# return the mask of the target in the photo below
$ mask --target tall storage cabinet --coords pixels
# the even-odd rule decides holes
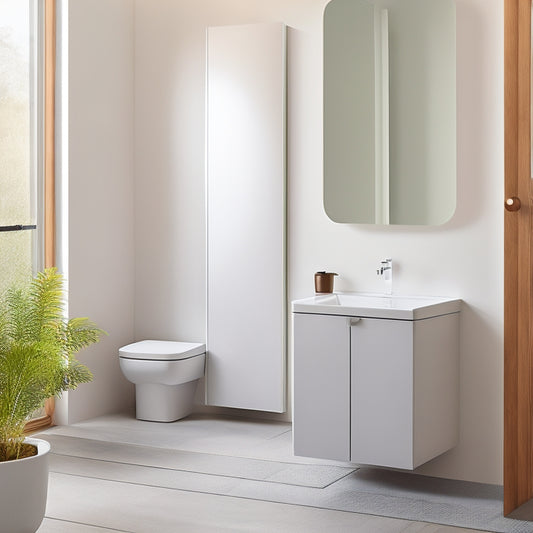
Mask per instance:
[[[458,442],[459,392],[459,312],[415,320],[409,320],[298,313],[294,313],[294,407],[293,420],[294,454],[299,455],[405,469],[413,469],[455,446]]]
[[[207,169],[207,350],[206,401],[208,405],[277,412],[285,412],[286,406],[285,178],[285,100],[286,90],[285,61],[286,53],[285,26],[280,22],[248,25],[213,27],[207,29],[206,161]]]

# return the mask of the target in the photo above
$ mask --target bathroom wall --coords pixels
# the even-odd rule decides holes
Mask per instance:
[[[204,170],[205,26],[282,20],[288,27],[288,277],[290,300],[313,294],[313,273],[321,268],[339,272],[336,290],[382,290],[374,271],[382,257],[393,257],[396,266],[394,288],[397,293],[460,296],[465,302],[461,317],[461,422],[459,447],[421,468],[421,472],[438,476],[494,483],[502,482],[503,358],[503,0],[457,0],[458,199],[456,215],[443,227],[382,227],[334,224],[326,217],[322,204],[322,16],[325,0],[135,0],[135,337],[154,337],[200,341],[205,340],[205,247]]]
[[[322,207],[322,12],[327,0],[105,0],[69,0],[69,246],[70,315],[88,315],[111,334],[81,357],[95,373],[95,380],[68,394],[68,420],[74,421],[133,405],[132,387],[121,376],[116,355],[117,347],[136,338],[205,340],[205,239],[204,179],[205,26],[282,20],[288,25],[288,277],[290,300],[313,294],[312,274],[321,268],[339,272],[336,290],[381,290],[374,268],[383,257],[393,257],[396,266],[394,289],[399,293],[459,296],[466,300],[461,319],[461,431],[459,447],[420,469],[426,474],[493,483],[501,483],[503,427],[503,209],[503,0],[457,0],[458,208],[450,223],[437,228],[389,227],[335,224],[328,219]]]
[[[88,316],[110,334],[83,352],[80,359],[88,365],[94,374],[94,381],[68,393],[58,407],[59,423],[73,422],[94,416],[121,410],[133,404],[133,386],[123,378],[118,365],[118,347],[133,341],[133,286],[134,278],[133,243],[133,137],[134,131],[133,108],[133,3],[129,0],[69,0],[68,5],[62,4],[68,10],[68,53],[68,87],[64,93],[63,113],[68,111],[68,130],[63,147],[68,173],[65,177],[68,194],[67,256],[64,262],[68,279],[70,316]]]

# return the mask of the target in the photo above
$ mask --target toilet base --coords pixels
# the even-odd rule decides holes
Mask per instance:
[[[193,409],[193,402],[198,380],[194,380],[178,385],[146,384],[136,384],[136,418],[140,420],[162,422],[172,422],[183,418],[191,413]]]

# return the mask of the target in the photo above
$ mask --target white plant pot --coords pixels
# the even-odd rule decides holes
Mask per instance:
[[[31,457],[10,461],[0,462],[0,530],[11,533],[33,533],[39,528],[45,513],[48,483],[48,456],[50,449],[50,444],[44,440],[31,438],[26,438],[24,442],[38,446],[38,454]]]

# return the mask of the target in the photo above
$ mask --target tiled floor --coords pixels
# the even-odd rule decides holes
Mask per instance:
[[[130,415],[115,415],[96,419],[70,426],[52,428],[46,432],[57,444],[57,453],[52,455],[48,503],[45,520],[37,533],[94,533],[115,531],[149,533],[263,532],[290,533],[337,532],[384,533],[459,533],[473,530],[333,510],[329,509],[254,499],[253,487],[259,485],[264,493],[271,486],[273,493],[284,483],[280,474],[267,471],[271,461],[328,466],[334,471],[347,470],[353,465],[293,457],[291,452],[289,424],[275,422],[201,416],[190,417],[176,424],[159,424],[137,421]],[[259,473],[264,479],[238,477],[243,474],[199,472],[198,461],[207,457],[195,458],[193,454],[206,454],[218,464],[227,456],[247,459],[252,469],[259,460],[265,462]],[[180,450],[183,456],[194,460],[189,470],[166,468],[165,449]],[[69,443],[78,441],[72,437],[95,440],[93,455],[69,453]],[[155,450],[153,464],[148,465],[136,459],[136,454],[146,450],[140,447],[150,446],[164,449],[159,452]],[[290,481],[291,490],[299,491],[299,487]]]

